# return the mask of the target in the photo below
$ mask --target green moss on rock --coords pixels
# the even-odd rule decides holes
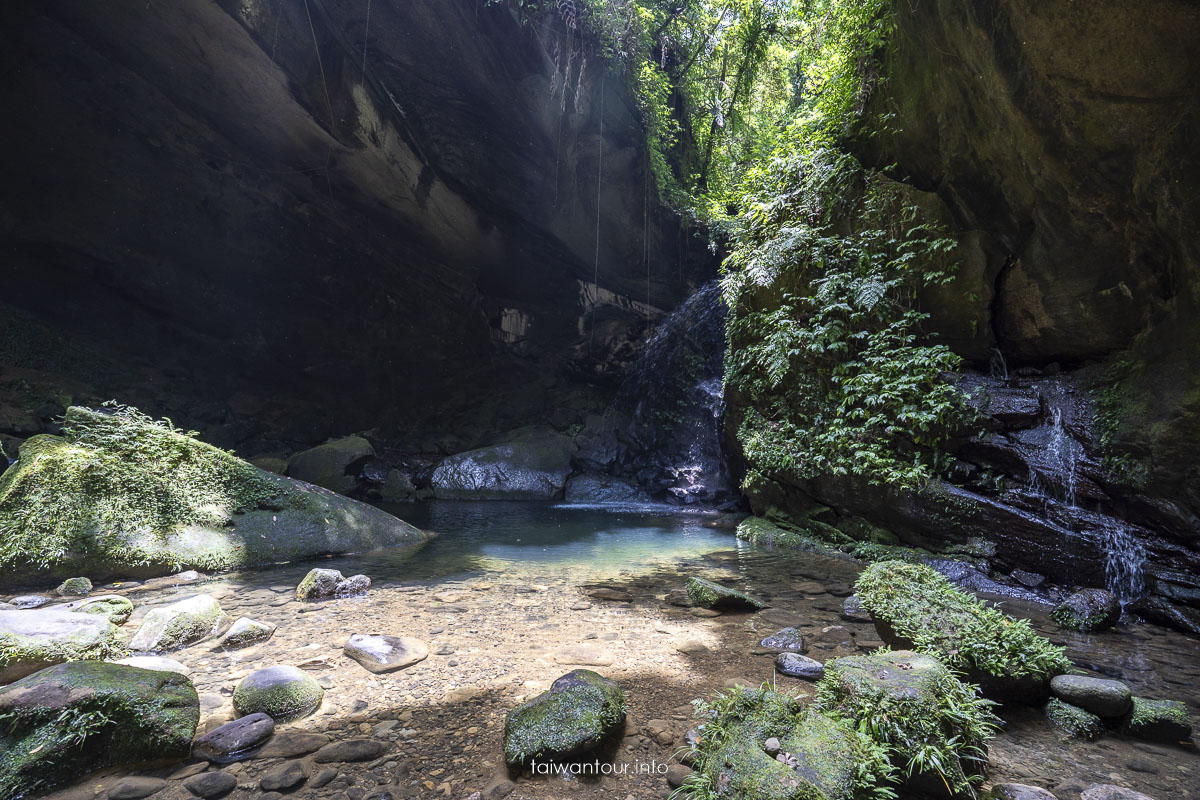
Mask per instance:
[[[1062,627],[1084,633],[1101,631],[1111,627],[1120,619],[1121,605],[1115,596],[1105,590],[1095,589],[1084,589],[1073,594],[1051,612],[1052,619]]]
[[[209,595],[196,595],[150,611],[146,616],[130,644],[132,650],[146,652],[162,652],[180,648],[215,635],[225,617],[217,600]]]
[[[589,670],[579,669],[558,678],[550,689],[511,710],[505,720],[504,743],[505,761],[512,766],[524,765],[534,761],[565,759],[592,750],[624,722],[626,711],[624,693],[617,683]]]
[[[174,673],[99,662],[77,662],[48,668],[0,690],[0,798],[34,797],[95,769],[187,756],[199,719],[199,698],[188,677]]]
[[[86,573],[96,577],[166,574],[184,568],[215,570],[262,564],[329,553],[426,542],[431,537],[378,509],[263,471],[164,422],[155,421],[130,408],[120,407],[99,411],[75,407],[67,409],[62,436],[36,435],[22,445],[19,461],[0,477],[0,569],[42,580]]]
[[[1044,708],[1045,717],[1063,738],[1091,741],[1102,736],[1104,729],[1103,723],[1100,717],[1085,710],[1053,697]]]
[[[323,689],[313,678],[303,671],[291,666],[274,666],[254,671],[240,682],[234,691],[233,702],[236,711],[243,716],[260,712],[265,713],[277,722],[286,722],[305,717],[314,712],[320,705],[323,699]]]
[[[825,663],[825,676],[817,687],[818,704],[823,710],[854,722],[885,747],[899,771],[909,777],[908,782],[913,789],[948,786],[954,796],[973,797],[987,772],[987,741],[995,734],[999,721],[990,710],[992,703],[979,697],[976,688],[959,680],[943,664],[929,656],[906,650],[835,659]]]
[[[1140,738],[1167,743],[1175,743],[1191,739],[1192,725],[1187,706],[1180,702],[1168,700],[1154,700],[1134,696],[1131,709],[1123,723],[1122,731],[1128,735]]]
[[[925,653],[966,674],[968,681],[979,683],[990,697],[1038,703],[1048,695],[1050,678],[1071,668],[1064,650],[1036,633],[1026,620],[1016,619],[955,588],[946,578],[927,566],[897,562],[880,562],[867,568],[856,582],[856,592],[885,642]]]
[[[117,595],[103,595],[67,604],[71,611],[76,613],[95,614],[105,616],[113,625],[123,625],[135,609],[133,603],[125,597]]]
[[[74,614],[70,610],[56,607],[35,609],[0,611],[0,684],[17,680],[46,667],[68,661],[117,659],[126,653],[116,627],[109,621],[95,616]]]
[[[893,797],[890,787],[893,771],[884,749],[847,722],[802,707],[796,698],[764,688],[755,690],[739,688],[698,705],[706,720],[691,750],[696,770],[683,786],[694,798],[728,798],[732,800],[864,800],[869,797]],[[765,751],[766,740],[777,739],[780,745],[778,757]]]
[[[758,610],[767,607],[764,602],[746,593],[701,578],[691,577],[686,581],[685,588],[693,605],[705,608],[718,608]]]
[[[57,587],[56,591],[60,596],[83,597],[89,595],[93,587],[92,581],[85,577],[74,577],[66,580]]]

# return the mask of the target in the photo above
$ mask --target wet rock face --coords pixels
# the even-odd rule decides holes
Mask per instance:
[[[6,756],[0,760],[0,795],[7,797],[33,796],[99,768],[187,756],[199,719],[199,698],[189,678],[172,672],[146,670],[128,666],[91,662],[73,662],[52,667],[0,690],[0,708],[8,721],[0,732],[0,747]],[[89,719],[87,735],[79,742],[80,724]]]
[[[548,499],[560,498],[572,470],[572,460],[577,448],[571,438],[546,427],[536,427],[517,432],[519,439],[462,453],[444,459],[433,472],[432,481],[435,496],[440,499]]]
[[[218,410],[177,421],[205,431],[219,429],[227,446],[251,436],[310,443],[390,421],[445,419],[456,410],[500,407],[512,428],[569,406],[568,363],[580,362],[577,347],[641,338],[647,298],[642,237],[654,262],[672,266],[651,275],[651,311],[674,306],[715,265],[698,237],[680,237],[678,220],[652,203],[645,221],[643,134],[619,81],[585,80],[577,105],[548,90],[554,67],[540,43],[507,9],[458,0],[437,4],[379,4],[367,15],[366,4],[323,0],[308,19],[303,6],[189,0],[173,9],[77,10],[68,3],[10,2],[3,10],[6,64],[39,61],[2,89],[8,105],[42,109],[0,132],[9,178],[0,190],[0,239],[12,269],[3,274],[3,300],[100,351],[111,364],[100,392],[148,407],[129,364],[143,358],[169,389]],[[595,338],[585,324],[580,284],[593,281],[598,231],[601,294]],[[78,359],[65,370],[82,379],[97,363]],[[186,353],[190,377],[162,369]],[[122,122],[121,131],[89,114],[93,106]],[[437,387],[437,404],[414,386]]]

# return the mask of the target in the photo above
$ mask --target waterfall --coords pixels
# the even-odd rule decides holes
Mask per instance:
[[[635,362],[618,393],[613,409],[627,420],[624,433],[633,444],[629,459],[637,469],[639,482],[656,494],[684,503],[720,501],[734,494],[725,472],[719,423],[724,410],[722,390],[725,309],[718,284],[715,280],[700,289],[664,320]]]
[[[1045,452],[1039,468],[1030,471],[1030,487],[1047,511],[1054,501],[1062,502],[1073,512],[1085,512],[1070,515],[1076,518],[1102,519],[1093,529],[1104,554],[1106,588],[1125,604],[1137,599],[1144,591],[1143,576],[1146,552],[1139,540],[1117,520],[1091,513],[1080,507],[1078,496],[1079,472],[1084,453],[1083,445],[1072,436],[1064,421],[1064,407],[1066,400],[1060,391],[1046,394],[1050,407],[1050,420],[1045,437]]]

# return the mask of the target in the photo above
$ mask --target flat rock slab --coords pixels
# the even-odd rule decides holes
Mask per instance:
[[[112,663],[152,670],[174,672],[188,677],[192,674],[191,668],[176,660],[164,657],[154,656],[133,656],[117,660]]]
[[[608,666],[614,663],[614,658],[610,653],[599,648],[582,645],[562,647],[554,652],[555,662],[562,665],[600,666]]]
[[[824,675],[824,667],[822,663],[811,658],[795,653],[786,652],[780,654],[775,661],[776,669],[781,673],[793,677],[813,681],[820,680]]]
[[[1132,706],[1132,696],[1130,688],[1120,681],[1074,675],[1058,675],[1051,680],[1050,686],[1052,694],[1064,701],[1101,717],[1115,718],[1124,716]]]
[[[265,791],[284,791],[300,785],[308,779],[308,769],[306,764],[299,760],[291,760],[278,765],[263,775],[259,782],[260,788]]]
[[[370,761],[382,755],[388,749],[384,743],[374,739],[358,738],[333,742],[324,746],[314,754],[313,759],[316,763],[355,762]]]
[[[1058,800],[1053,794],[1042,788],[1013,783],[995,784],[987,796],[988,800]]]
[[[393,672],[424,660],[429,654],[428,646],[416,638],[375,635],[354,634],[346,642],[343,649],[345,654],[371,672],[378,674]]]
[[[17,609],[31,609],[38,608],[52,601],[50,597],[43,595],[23,595],[14,597],[8,602]]]
[[[799,613],[780,608],[767,608],[756,614],[756,619],[761,620],[770,625],[782,627],[795,627],[804,623],[807,619]]]
[[[116,649],[118,629],[102,615],[80,614],[56,607],[0,611],[0,652],[10,651],[0,657],[0,684],[11,683],[46,667],[73,659],[103,658]]]
[[[255,758],[263,759],[278,758],[295,758],[315,752],[329,743],[331,738],[327,735],[316,733],[305,733],[288,731],[277,734],[254,754]]]
[[[605,587],[598,587],[586,591],[586,595],[590,598],[600,600],[618,602],[631,602],[633,598],[629,593],[621,590]]]
[[[232,791],[237,785],[237,778],[228,772],[216,771],[195,775],[183,781],[184,787],[195,796],[206,799],[220,797]]]
[[[128,777],[120,780],[108,790],[107,797],[111,800],[139,800],[150,796],[169,786],[168,781],[156,778],[140,777]]]
[[[274,733],[275,724],[270,716],[261,712],[248,715],[227,723],[197,739],[193,744],[192,752],[193,756],[218,763],[228,763],[252,757],[253,751],[267,741]]]

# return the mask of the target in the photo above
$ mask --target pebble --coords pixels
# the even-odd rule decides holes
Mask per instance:
[[[195,796],[202,798],[214,798],[222,796],[233,790],[237,784],[237,778],[228,772],[220,771],[199,774],[191,777],[184,781],[184,787]]]
[[[290,760],[278,765],[263,775],[259,782],[260,787],[265,791],[277,791],[290,789],[303,783],[308,777],[306,764],[299,760]]]

